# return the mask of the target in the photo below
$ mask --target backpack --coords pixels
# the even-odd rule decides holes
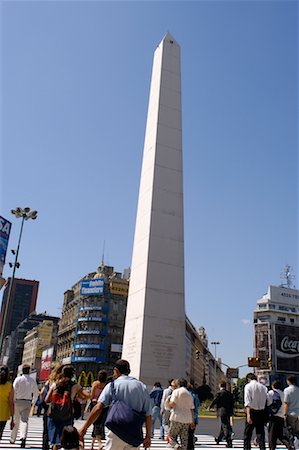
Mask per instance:
[[[72,403],[71,398],[71,391],[72,385],[68,384],[64,386],[57,386],[52,393],[50,406],[49,404],[48,416],[57,421],[63,421],[67,420],[72,417],[73,413]]]
[[[272,404],[268,406],[268,411],[269,415],[273,415],[277,414],[277,413],[281,407],[282,406],[282,402],[279,394],[275,389],[274,391],[273,400]]]

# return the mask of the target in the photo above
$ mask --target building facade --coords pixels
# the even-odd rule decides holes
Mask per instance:
[[[288,287],[280,286],[269,286],[267,293],[258,300],[256,308],[254,312],[254,356],[260,357],[260,367],[256,369],[257,374],[265,375],[270,383],[275,379],[280,379],[284,386],[287,375],[292,374],[296,376],[299,383],[299,290]]]
[[[8,278],[4,289],[0,315],[0,330],[4,337],[8,335],[16,329],[17,325],[31,313],[35,311],[37,301],[39,282],[34,280],[19,279],[15,278],[13,282],[11,297],[9,305],[7,305],[10,283],[11,279]]]
[[[186,315],[186,359],[185,363],[186,371],[186,377],[192,385],[197,386],[208,385],[211,389],[211,391],[214,395],[218,389],[219,383],[225,376],[221,369],[221,363],[214,358],[208,347],[208,339],[204,327],[200,327],[197,331]]]
[[[50,321],[54,322],[55,326],[58,327],[59,318],[54,316],[50,316],[46,314],[38,314],[32,313],[21,322],[12,333],[5,338],[3,345],[1,354],[1,358],[4,364],[8,366],[10,370],[13,374],[13,376],[17,376],[18,368],[22,362],[24,346],[24,340],[27,333],[29,331],[40,324],[44,321]]]
[[[102,264],[97,271],[87,275],[80,280],[69,290],[65,293],[61,320],[59,326],[57,352],[57,359],[63,363],[71,363],[75,365],[77,374],[82,384],[89,385],[92,381],[101,367],[111,371],[115,362],[121,355],[129,280],[122,277],[121,273],[115,272],[113,267]]]
[[[48,320],[44,320],[31,330],[27,332],[24,338],[24,346],[22,360],[22,365],[27,364],[31,366],[32,370],[36,370],[38,379],[40,374],[41,362],[42,354],[43,350],[49,347],[55,347],[57,343],[58,325],[58,321]]]

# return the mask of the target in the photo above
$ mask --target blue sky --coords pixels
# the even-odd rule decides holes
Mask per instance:
[[[17,276],[41,281],[37,310],[59,315],[64,292],[85,274],[96,269],[101,259],[103,244],[106,240],[105,261],[120,271],[131,264],[132,249],[153,53],[156,47],[168,30],[181,45],[182,59],[186,305],[187,313],[196,327],[205,325],[210,341],[221,341],[217,352],[226,364],[233,366],[244,364],[253,350],[252,318],[256,300],[265,293],[269,284],[279,284],[282,268],[287,263],[293,266],[298,286],[298,125],[297,107],[298,93],[298,14],[296,1],[240,1],[157,2],[1,2],[1,99],[1,149],[2,159],[1,214],[13,222],[9,248],[16,248],[20,224],[10,213],[11,208],[28,206],[39,211],[38,220],[25,223]],[[11,276],[11,270],[6,263],[4,276]]]

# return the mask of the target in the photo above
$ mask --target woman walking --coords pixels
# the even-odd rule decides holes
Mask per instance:
[[[75,372],[73,366],[68,365],[63,367],[61,373],[57,378],[50,388],[45,400],[45,402],[49,404],[48,417],[48,432],[49,440],[53,450],[57,450],[60,445],[60,441],[63,429],[65,426],[72,425],[74,420],[73,413],[73,403],[76,396],[80,396],[82,392],[82,387],[72,380]]]
[[[3,431],[5,427],[7,421],[11,418],[11,430],[14,426],[13,418],[14,414],[14,392],[12,384],[8,381],[9,373],[8,367],[4,365],[0,367],[0,440],[2,439]]]
[[[95,441],[96,439],[98,442],[99,450],[103,448],[102,441],[105,437],[104,425],[106,420],[107,412],[107,408],[105,408],[98,418],[94,423],[92,434],[91,450],[93,450]],[[90,395],[91,397],[90,412],[97,403],[99,397],[106,384],[107,380],[107,372],[104,370],[99,370],[97,379],[92,385],[91,393]]]

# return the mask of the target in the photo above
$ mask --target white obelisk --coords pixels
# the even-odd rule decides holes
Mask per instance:
[[[185,376],[185,315],[184,292],[184,240],[183,215],[182,141],[181,106],[180,47],[168,32],[155,51],[152,75],[139,195],[128,301],[125,326],[122,357],[130,362],[132,375],[149,385],[159,380],[165,387],[169,378]]]

